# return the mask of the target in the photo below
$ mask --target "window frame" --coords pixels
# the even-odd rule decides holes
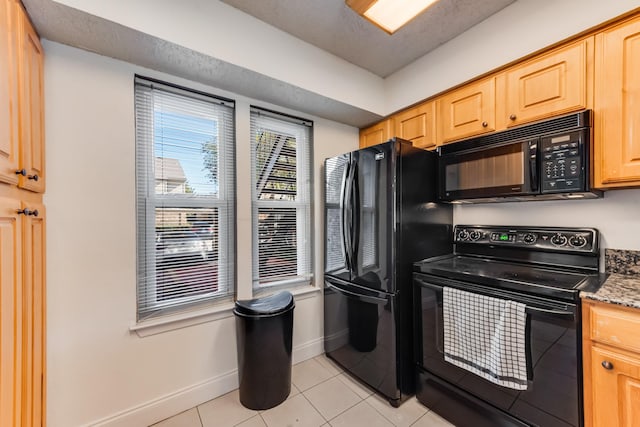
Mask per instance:
[[[250,109],[251,167],[252,252],[252,290],[254,294],[258,294],[282,288],[289,288],[313,285],[314,271],[313,223],[314,216],[313,189],[313,122],[308,120],[251,105]],[[292,201],[284,200],[258,200],[257,181],[255,138],[256,120],[265,122],[261,127],[278,134],[296,138],[296,200]],[[287,279],[261,282],[259,274],[260,254],[258,219],[260,208],[268,208],[295,209],[296,213],[297,246],[296,255],[297,275]],[[307,270],[300,273],[305,265]],[[299,233],[300,229],[304,229],[304,233]],[[299,146],[300,141],[305,142]]]
[[[236,289],[235,255],[236,239],[236,214],[235,101],[147,77],[135,75],[134,82],[135,141],[136,145],[136,218],[137,262],[136,311],[138,321],[215,301],[229,301],[234,297]],[[153,99],[147,104],[138,100],[138,96],[146,96],[138,91],[145,90],[149,92],[160,91],[176,96],[212,104],[211,118],[218,117],[218,152],[217,197],[200,196],[187,194],[156,194],[155,162],[157,157],[154,149],[157,142],[154,134],[156,109]],[[211,209],[216,212],[218,248],[217,253],[217,282],[218,290],[212,293],[174,297],[165,302],[158,300],[158,269],[156,247],[157,230],[156,217],[158,208]],[[150,128],[141,129],[144,113]],[[219,110],[219,105],[228,108],[226,112]],[[150,111],[138,110],[150,106]]]

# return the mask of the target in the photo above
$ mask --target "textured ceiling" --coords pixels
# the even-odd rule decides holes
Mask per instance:
[[[38,32],[43,38],[121,60],[144,67],[191,80],[259,100],[357,127],[362,127],[382,119],[380,113],[318,92],[312,88],[305,88],[217,58],[172,41],[160,38],[66,5],[56,0],[22,0]],[[343,0],[222,0],[227,4],[294,36],[382,77],[397,70],[503,8],[515,0],[441,0],[417,18],[391,36],[359,16],[345,5]]]
[[[441,0],[431,6],[423,13],[391,36],[357,14],[346,5],[344,0],[220,0],[230,5],[292,35],[380,76],[385,77],[402,68],[442,44],[453,38],[514,2],[514,0]]]

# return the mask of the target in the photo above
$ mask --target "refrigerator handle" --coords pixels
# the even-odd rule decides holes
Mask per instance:
[[[327,287],[335,291],[348,297],[355,298],[364,302],[368,302],[376,304],[385,304],[389,301],[387,299],[364,295],[349,291],[340,287],[333,283],[325,282]]]
[[[349,211],[351,186],[350,176],[351,170],[351,159],[346,165],[341,187],[340,214],[341,218],[342,236],[343,241],[342,242],[345,255],[346,267],[350,272],[352,268],[351,263],[350,242],[349,238],[350,236],[349,232],[350,228],[347,222],[350,216],[346,214],[348,209]]]
[[[352,206],[353,206],[351,234],[351,256],[354,270],[358,268],[358,251],[360,236],[360,220],[361,216],[360,195],[359,174],[358,165],[356,162],[353,167],[352,178],[352,193],[353,199]]]

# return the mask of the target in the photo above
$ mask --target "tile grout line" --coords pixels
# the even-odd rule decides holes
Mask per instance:
[[[390,422],[393,426],[398,427],[398,425],[394,422],[395,421],[390,419],[381,412],[373,405],[371,403],[367,402],[382,418]],[[374,399],[378,395],[374,394],[373,394],[368,397],[365,401],[371,398]],[[426,412],[417,419],[419,420],[422,416],[426,415]],[[383,402],[390,405],[391,406],[388,402],[388,401]],[[399,410],[399,406],[398,408],[394,408],[394,409]],[[381,397],[381,399],[383,399],[384,400],[385,399]],[[411,424],[412,426],[415,422]]]
[[[321,417],[324,421],[323,425],[329,422],[326,418],[320,411],[307,397],[302,391],[301,393],[300,393],[303,397],[316,411]]]
[[[325,380],[320,382],[313,386],[305,390],[300,392],[303,396],[309,403],[322,417],[326,422],[330,424],[331,420],[335,420],[339,416],[361,403],[366,401],[370,397],[374,395],[372,394],[364,398],[359,395],[346,384],[337,377],[346,373],[343,371],[339,371],[338,373]],[[320,385],[329,381],[334,378],[344,385],[360,399],[359,401],[345,409],[328,420],[304,393]],[[382,417],[390,422],[395,426],[395,425],[392,421],[380,414]],[[370,406],[375,410],[371,404],[367,403]]]
[[[203,424],[202,418],[200,413],[199,408],[200,405],[197,405],[195,406],[199,421],[200,421],[200,427],[204,427],[204,422]]]
[[[330,419],[325,421],[327,421],[327,423],[329,423],[333,420],[334,420],[338,417],[351,409],[356,406],[365,401],[366,400],[362,398],[356,394],[356,396],[361,400],[348,407],[347,408]],[[319,410],[317,408],[316,409],[319,413]],[[314,405],[310,402],[312,405],[313,406]]]

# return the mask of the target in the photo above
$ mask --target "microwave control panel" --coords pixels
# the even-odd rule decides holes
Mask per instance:
[[[542,177],[541,181],[542,185],[542,193],[566,192],[569,191],[584,191],[584,177],[585,159],[584,152],[586,144],[587,130],[583,129],[544,137],[540,139],[541,171]]]

